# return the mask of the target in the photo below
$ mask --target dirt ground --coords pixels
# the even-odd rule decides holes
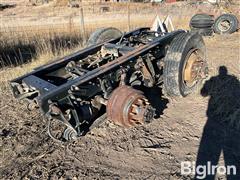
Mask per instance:
[[[48,136],[46,132],[46,122],[38,111],[28,112],[24,103],[16,101],[12,96],[10,91],[0,92],[0,120],[1,152],[0,175],[0,179],[174,179],[190,179],[194,176],[182,176],[180,172],[180,163],[183,161],[192,161],[205,162],[207,159],[213,162],[217,162],[220,155],[220,164],[227,163],[236,165],[240,168],[240,120],[240,87],[239,83],[240,73],[240,31],[231,35],[216,35],[210,38],[205,38],[207,49],[207,58],[209,63],[211,80],[206,81],[201,92],[187,97],[169,101],[165,100],[159,101],[161,107],[167,106],[163,109],[162,115],[151,123],[146,125],[131,129],[125,129],[118,127],[107,121],[103,124],[85,136],[70,144],[60,145],[53,142]],[[238,174],[231,179],[240,179],[240,169],[238,169]],[[219,179],[226,179],[226,176],[218,176]],[[220,76],[218,70],[220,66],[226,66],[220,68]],[[226,75],[226,67],[228,71]]]

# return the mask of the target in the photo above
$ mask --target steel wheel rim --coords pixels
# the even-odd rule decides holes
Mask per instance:
[[[224,21],[220,21],[218,25],[218,29],[219,28],[221,32],[227,32],[231,27],[231,22],[228,20],[222,20]]]
[[[200,68],[200,62],[203,62],[203,53],[198,49],[193,49],[189,51],[186,57],[187,61],[186,60],[183,67],[182,80],[183,84],[188,87],[191,88],[198,82],[198,75]]]

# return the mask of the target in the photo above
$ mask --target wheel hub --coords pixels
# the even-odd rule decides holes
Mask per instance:
[[[132,87],[123,85],[114,90],[107,104],[107,112],[108,118],[116,124],[127,128],[142,124],[149,122],[153,119],[155,112],[155,111],[150,104],[143,94],[143,92],[133,89]]]
[[[219,26],[219,29],[223,32],[225,32],[229,30],[231,26],[231,23],[227,20],[222,21],[220,22],[218,28]]]
[[[188,59],[186,62],[184,69],[183,75],[183,79],[186,85],[191,87],[192,86],[200,79],[205,78],[207,74],[206,70],[205,70],[207,66],[206,67],[206,62],[204,61],[203,56],[199,51],[200,50],[193,49],[188,53],[187,58]]]

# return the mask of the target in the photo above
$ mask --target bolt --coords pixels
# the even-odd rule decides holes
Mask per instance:
[[[135,116],[133,115],[137,115],[132,112],[130,112],[130,115]]]
[[[146,105],[150,105],[151,104],[147,101],[145,101]]]
[[[132,107],[137,108],[138,106],[136,104],[132,104]]]

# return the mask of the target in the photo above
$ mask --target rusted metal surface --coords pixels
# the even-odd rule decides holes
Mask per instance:
[[[110,120],[116,124],[125,127],[129,128],[140,124],[143,124],[152,120],[154,116],[154,109],[153,109],[148,101],[141,91],[134,89],[133,88],[129,86],[123,85],[114,90],[107,104],[107,115]]]
[[[191,87],[196,81],[206,76],[207,74],[206,69],[205,69],[207,65],[206,64],[204,60],[203,54],[199,51],[195,49],[192,50],[188,52],[187,58],[188,58],[184,67],[184,72],[183,74],[184,78],[183,78],[187,86]]]
[[[188,61],[186,63],[184,74],[184,80],[188,83],[193,83],[194,79],[196,79],[197,74],[197,70],[198,66],[197,68],[198,62],[197,64],[198,58],[198,57],[194,51],[190,53],[189,56]]]
[[[19,99],[26,99],[29,103],[29,110],[39,107],[44,115],[49,119],[48,128],[48,133],[53,139],[58,140],[58,126],[62,127],[60,133],[65,140],[71,140],[84,135],[94,127],[98,126],[106,117],[116,124],[128,128],[150,122],[154,117],[155,111],[144,95],[148,89],[161,86],[163,82],[163,76],[164,58],[166,54],[166,48],[172,41],[177,36],[182,33],[187,33],[181,30],[165,33],[152,31],[148,28],[141,28],[125,34],[120,38],[111,40],[106,43],[92,46],[78,52],[65,57],[56,62],[39,67],[32,72],[11,81],[11,86],[15,97]],[[198,67],[203,67],[203,63],[196,53],[196,57],[189,57],[190,61],[186,66],[185,81],[191,81],[199,77],[202,72],[202,68],[198,69]],[[145,92],[140,91],[135,89],[140,89]],[[59,120],[59,124],[54,122]]]

